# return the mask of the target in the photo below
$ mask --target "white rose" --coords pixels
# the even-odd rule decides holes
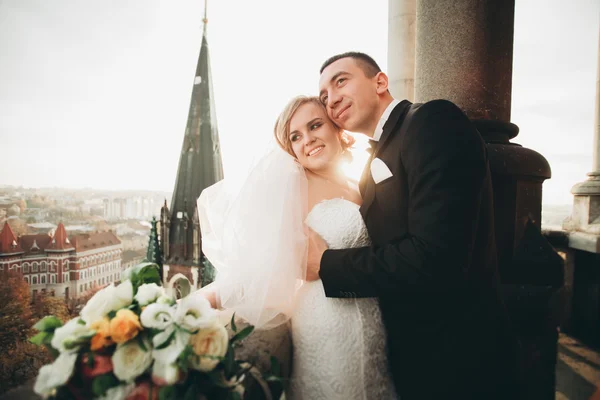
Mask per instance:
[[[176,383],[179,379],[180,375],[180,371],[178,367],[174,364],[166,364],[156,359],[153,365],[152,372],[153,382],[156,377],[160,381],[160,385],[172,385]]]
[[[162,294],[156,301],[156,303],[162,304],[166,304],[171,305],[175,304],[175,301],[172,296],[166,294]]]
[[[104,318],[109,312],[118,310],[131,304],[133,300],[133,287],[131,281],[127,280],[116,287],[112,284],[98,291],[86,304],[81,311],[80,316],[88,325],[93,323],[100,319]]]
[[[164,330],[172,324],[174,320],[174,309],[169,305],[165,304],[153,303],[144,308],[144,309],[140,315],[140,320],[143,327]]]
[[[191,358],[191,364],[193,368],[205,372],[209,372],[213,370],[220,361],[217,357],[224,357],[227,352],[229,340],[227,330],[221,325],[215,324],[211,327],[199,330],[196,334],[192,335],[189,342],[193,349],[194,354]]]
[[[175,329],[175,335],[166,347],[159,349],[156,348],[164,343],[169,337],[173,331],[174,327],[166,330],[153,337],[154,350],[152,352],[152,356],[155,360],[165,364],[170,364],[174,363],[185,348],[189,342],[190,334],[187,332],[179,329]]]
[[[95,331],[88,328],[85,324],[81,323],[79,318],[74,318],[66,323],[64,326],[58,328],[54,331],[54,335],[51,341],[51,346],[61,353],[67,352],[68,353],[76,353],[83,342],[94,337]]]
[[[164,289],[160,286],[154,283],[144,284],[139,287],[136,296],[135,294],[135,299],[142,307],[154,302],[161,296],[164,294]]]
[[[115,376],[122,381],[131,382],[146,371],[152,363],[152,355],[151,351],[142,349],[137,341],[130,341],[118,346],[112,357],[112,360]],[[147,350],[150,345],[146,345]]]
[[[204,297],[196,292],[180,300],[176,310],[175,319],[178,325],[192,332],[195,332],[199,329],[209,327],[215,324],[217,315],[215,310],[211,306],[209,301]]]
[[[67,383],[71,376],[78,356],[78,353],[61,353],[53,363],[42,367],[39,371],[34,387],[34,392],[43,397],[46,398],[51,395],[56,388]]]
[[[133,272],[134,267],[129,267],[121,272],[121,281],[130,280]]]
[[[104,396],[98,398],[98,400],[125,400],[127,397],[135,387],[135,383],[130,383],[130,384],[113,387],[107,390]]]

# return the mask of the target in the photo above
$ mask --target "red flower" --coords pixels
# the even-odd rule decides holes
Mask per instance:
[[[149,381],[143,381],[138,383],[131,393],[127,396],[126,400],[158,400],[158,395],[159,387],[153,384]]]
[[[111,372],[113,369],[112,361],[110,356],[94,354],[93,359],[93,364],[90,368],[89,363],[89,357],[86,353],[82,358],[82,366],[81,371],[83,376],[87,378],[91,378]]]

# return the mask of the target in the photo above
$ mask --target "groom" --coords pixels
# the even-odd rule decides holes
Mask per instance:
[[[437,100],[421,104],[395,100],[388,91],[388,79],[371,57],[363,53],[350,52],[331,57],[322,65],[319,85],[320,97],[333,121],[345,130],[363,133],[376,142],[360,183],[363,200],[361,211],[372,240],[372,247],[331,251],[318,235],[311,233],[307,280],[321,279],[328,297],[378,297],[387,334],[390,367],[397,390],[402,400],[441,399],[517,399],[517,349],[499,293],[493,219],[492,188],[485,145],[474,126],[460,109],[449,101]]]

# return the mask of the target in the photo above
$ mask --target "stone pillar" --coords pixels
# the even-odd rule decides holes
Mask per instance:
[[[555,305],[564,281],[563,261],[541,233],[542,183],[551,176],[550,167],[544,156],[510,141],[519,134],[519,128],[510,122],[511,107],[513,46],[515,0],[417,0],[415,101],[420,103],[436,99],[447,99],[459,106],[475,124],[486,143],[494,191],[495,234],[498,252],[498,262],[505,302],[522,345],[522,368],[525,374],[523,398],[554,399],[556,352],[560,308]]]
[[[592,172],[588,173],[589,178],[585,181],[577,184],[573,187],[571,191],[574,196],[574,203],[571,217],[566,220],[563,226],[566,230],[570,231],[569,242],[569,247],[579,250],[600,254],[600,36],[599,34],[598,73],[597,71],[596,90],[594,133],[593,162],[593,167]]]
[[[392,95],[399,100],[406,99],[414,102],[415,55],[416,35],[416,0],[388,0],[388,64],[389,88]]]
[[[422,102],[442,98],[451,100],[462,108],[470,118],[496,120],[506,122],[510,122],[514,17],[514,1],[496,0],[419,0],[417,4],[416,59],[415,97],[417,102]]]

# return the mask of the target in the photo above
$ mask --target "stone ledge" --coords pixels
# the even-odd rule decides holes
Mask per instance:
[[[569,247],[573,249],[585,251],[597,254],[600,254],[600,235],[593,234],[581,232],[569,232]]]

